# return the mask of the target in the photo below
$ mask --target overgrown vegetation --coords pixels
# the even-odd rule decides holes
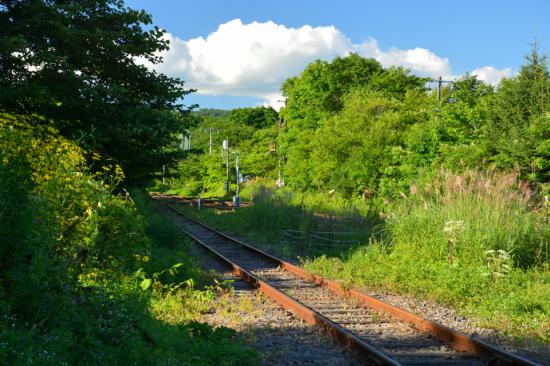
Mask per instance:
[[[311,64],[298,76],[287,80],[281,87],[287,101],[278,121],[268,108],[251,108],[222,113],[204,110],[195,114],[196,127],[191,130],[193,148],[173,173],[171,191],[189,195],[207,191],[210,196],[222,196],[225,177],[225,152],[221,150],[221,140],[228,139],[231,147],[230,166],[234,168],[235,151],[240,150],[242,175],[274,179],[278,177],[278,162],[282,161],[282,175],[287,185],[301,191],[336,192],[348,198],[360,196],[375,200],[378,205],[397,199],[415,182],[431,176],[442,167],[458,173],[467,168],[487,170],[496,168],[502,171],[519,171],[518,178],[535,185],[542,194],[547,190],[549,119],[550,92],[547,60],[534,48],[516,77],[503,80],[497,89],[468,74],[442,89],[440,101],[434,93],[426,92],[426,80],[409,74],[407,70],[396,68],[383,69],[376,61],[364,59],[356,55],[335,59],[332,63],[317,61]],[[209,130],[213,127],[213,154],[209,155]],[[235,182],[234,171],[230,168],[230,181]]]
[[[254,136],[269,136],[262,144],[261,154],[242,143],[238,145],[241,155],[263,157],[264,170],[249,167],[243,162],[240,170],[258,178],[242,186],[241,195],[257,203],[233,213],[192,212],[212,224],[260,243],[268,244],[281,254],[305,258],[305,268],[353,284],[436,300],[477,318],[484,325],[497,328],[519,338],[547,341],[550,330],[548,300],[550,287],[548,212],[548,149],[550,118],[550,82],[546,58],[534,47],[516,76],[502,80],[498,86],[487,85],[468,74],[441,90],[441,99],[425,88],[425,81],[399,68],[384,69],[377,62],[352,55],[329,62],[315,60],[298,76],[288,79],[281,88],[287,104],[280,112],[280,125],[255,129]],[[346,249],[278,243],[284,230],[299,230],[306,233],[325,230],[328,223],[321,218],[333,215],[339,230],[357,231],[357,221],[364,236],[363,246]],[[195,184],[194,189],[181,189],[191,180],[182,172],[179,183],[171,186],[174,193],[197,194],[207,186],[221,196],[224,178],[220,154],[206,158],[200,147],[181,163],[180,169],[202,170],[208,178]],[[277,189],[275,183],[279,158],[286,187]],[[225,117],[212,116],[209,125],[216,121],[227,126]]]
[[[229,158],[229,182],[235,182],[235,158],[238,150],[243,180],[254,179],[242,187],[242,195],[257,205],[232,213],[194,212],[207,221],[271,246],[288,256],[303,256],[307,269],[354,284],[430,298],[454,307],[512,335],[549,341],[548,296],[550,289],[548,209],[550,162],[550,84],[547,59],[534,47],[516,76],[502,80],[498,86],[487,85],[469,74],[443,88],[440,99],[426,87],[427,80],[398,67],[383,68],[377,61],[352,54],[329,62],[317,60],[281,85],[287,103],[279,113],[268,107],[244,108],[231,111],[203,110],[193,112],[180,101],[189,93],[182,81],[152,71],[144,65],[161,62],[156,53],[167,49],[169,42],[147,13],[127,8],[121,0],[53,1],[7,1],[0,5],[0,194],[0,362],[8,364],[92,364],[251,364],[255,355],[240,344],[234,331],[224,328],[214,329],[197,321],[216,295],[207,275],[196,268],[188,257],[185,238],[152,208],[139,189],[129,194],[123,187],[148,184],[147,178],[161,175],[152,188],[188,195],[227,196],[224,186]],[[362,245],[335,249],[310,242],[299,246],[278,241],[283,230],[326,231],[331,238],[339,231],[356,231]],[[192,137],[190,150],[178,146],[184,134]],[[223,140],[229,140],[230,150],[221,150]],[[229,196],[238,187],[229,184]]]
[[[183,82],[152,71],[140,63],[160,63],[157,52],[167,49],[169,42],[163,37],[164,31],[152,26],[150,14],[128,8],[120,0],[99,0],[82,2],[50,1],[7,1],[0,5],[0,226],[0,365],[220,365],[251,364],[255,356],[239,342],[236,331],[226,328],[214,328],[199,321],[202,313],[211,307],[218,287],[211,287],[212,277],[199,270],[188,255],[188,244],[180,231],[162,219],[139,190],[128,193],[123,187],[139,183],[152,174],[152,168],[171,160],[177,150],[174,136],[190,123],[188,109],[181,105],[181,98],[191,91],[183,88]]]
[[[439,302],[455,308],[464,315],[472,316],[485,326],[499,329],[521,340],[537,339],[548,342],[549,329],[547,294],[550,288],[548,209],[527,185],[518,183],[517,173],[506,174],[468,170],[460,175],[442,171],[423,186],[413,186],[407,199],[385,208],[389,212],[383,221],[373,214],[372,208],[359,200],[353,201],[316,193],[294,194],[288,189],[272,191],[258,183],[246,188],[255,192],[256,205],[231,212],[217,212],[206,209],[186,208],[186,212],[232,234],[243,236],[250,242],[265,246],[279,255],[301,260],[306,269],[322,275],[344,281],[347,285],[410,295]],[[308,245],[301,245],[299,240],[287,243],[279,242],[282,232],[289,229],[311,232],[332,230],[336,231],[360,232],[364,240],[360,246],[336,247],[317,240]]]

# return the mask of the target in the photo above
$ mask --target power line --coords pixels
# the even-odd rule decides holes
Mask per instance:
[[[437,82],[438,84],[438,93],[437,91],[438,100],[439,104],[441,102],[442,92],[442,84],[445,83],[453,83],[456,81],[452,80],[443,80],[441,76],[440,75],[438,79],[430,79],[429,82]]]

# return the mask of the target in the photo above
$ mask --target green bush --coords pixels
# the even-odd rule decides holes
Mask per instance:
[[[3,343],[5,360],[11,364],[40,364],[77,363],[78,359],[84,364],[99,361],[100,350],[111,346],[120,348],[119,353],[133,354],[132,343],[124,340],[135,335],[123,331],[131,325],[125,318],[124,310],[116,309],[103,290],[84,286],[80,281],[81,277],[100,268],[121,275],[132,270],[136,265],[135,256],[147,253],[150,242],[144,233],[144,222],[137,217],[131,202],[112,195],[111,186],[122,175],[116,168],[104,167],[105,172],[114,168],[114,174],[105,174],[100,179],[86,170],[83,152],[73,144],[58,135],[57,131],[50,127],[48,121],[36,116],[17,116],[2,114],[0,120],[1,163],[0,168],[1,203],[0,219],[10,224],[2,227],[0,280],[3,294],[2,313],[1,331],[8,343]],[[107,307],[115,314],[121,314],[119,318],[105,316],[103,320],[97,317]],[[106,328],[114,334],[103,334]]]

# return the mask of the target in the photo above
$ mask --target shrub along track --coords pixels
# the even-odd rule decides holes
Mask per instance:
[[[342,342],[345,347],[355,350],[361,356],[376,364],[395,365],[538,365],[536,363],[435,323],[356,291],[345,289],[336,283],[308,273],[301,269],[216,231],[201,223],[185,216],[171,204],[167,197],[155,197],[171,209],[171,217],[175,219],[176,224],[198,243],[216,254],[235,274],[257,287],[267,296],[307,322],[318,325],[327,333]]]

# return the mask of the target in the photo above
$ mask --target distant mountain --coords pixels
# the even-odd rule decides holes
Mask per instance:
[[[208,108],[202,108],[192,112],[193,115],[203,117],[224,117],[228,116],[231,111],[231,110],[216,109]]]

